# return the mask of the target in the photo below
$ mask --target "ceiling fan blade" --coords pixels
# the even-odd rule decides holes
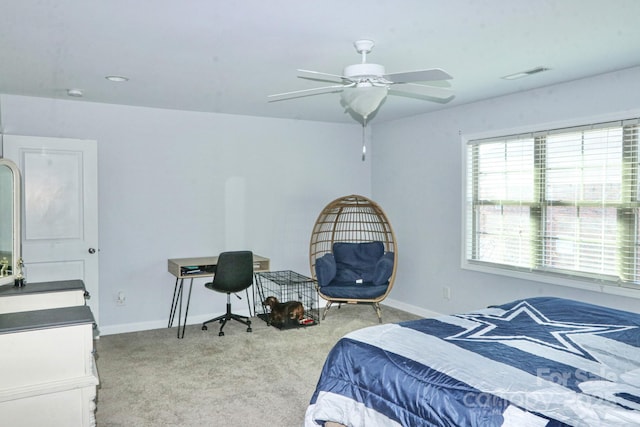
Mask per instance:
[[[395,73],[388,74],[383,77],[395,83],[405,83],[425,81],[447,80],[454,78],[443,70],[438,68],[429,69]]]
[[[340,91],[346,87],[349,87],[349,85],[333,85],[331,86],[327,86],[315,88],[293,91],[282,93],[268,95],[268,98],[280,98],[269,100],[272,101],[277,101],[286,99],[304,96],[315,95],[334,92]]]
[[[432,86],[409,83],[403,83],[401,84],[395,84],[390,87],[390,91],[402,95],[415,95],[444,100],[451,100],[454,96],[454,92],[450,89]]]
[[[348,80],[350,81],[351,79],[345,76],[327,73],[309,70],[299,69],[298,68],[298,72],[311,74],[317,76],[323,76],[332,77],[341,81],[344,80]],[[301,77],[304,78],[306,77]]]
[[[334,79],[321,78],[317,77],[307,76],[296,76],[301,79],[319,82],[330,83],[335,83],[333,84],[340,83],[342,82],[339,82]]]

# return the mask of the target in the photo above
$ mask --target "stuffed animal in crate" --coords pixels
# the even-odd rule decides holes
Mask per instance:
[[[304,317],[304,308],[302,303],[298,301],[291,301],[280,303],[275,296],[269,296],[263,301],[262,305],[270,308],[270,312],[268,316],[268,324],[277,326],[281,326],[290,320],[297,321],[301,321]]]

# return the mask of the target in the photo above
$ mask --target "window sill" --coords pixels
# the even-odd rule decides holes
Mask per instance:
[[[540,273],[518,271],[505,269],[472,263],[463,260],[461,267],[466,270],[476,271],[491,274],[516,278],[523,280],[545,283],[556,285],[591,291],[593,292],[640,299],[640,288],[628,287],[610,283],[595,280],[591,281],[585,278],[578,278],[562,277],[558,275],[548,275]]]

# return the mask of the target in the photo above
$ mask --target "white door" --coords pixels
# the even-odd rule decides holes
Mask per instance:
[[[90,295],[88,302],[96,321],[99,322],[98,253],[97,165],[97,141],[87,140],[3,135],[3,152],[5,157],[15,161],[22,175],[23,191],[22,253],[27,283],[74,279],[82,279]]]

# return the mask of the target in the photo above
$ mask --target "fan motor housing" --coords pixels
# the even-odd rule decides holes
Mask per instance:
[[[366,63],[361,63],[347,66],[344,68],[343,75],[348,78],[369,77],[373,77],[380,78],[385,75],[385,70],[384,66],[378,64]]]

